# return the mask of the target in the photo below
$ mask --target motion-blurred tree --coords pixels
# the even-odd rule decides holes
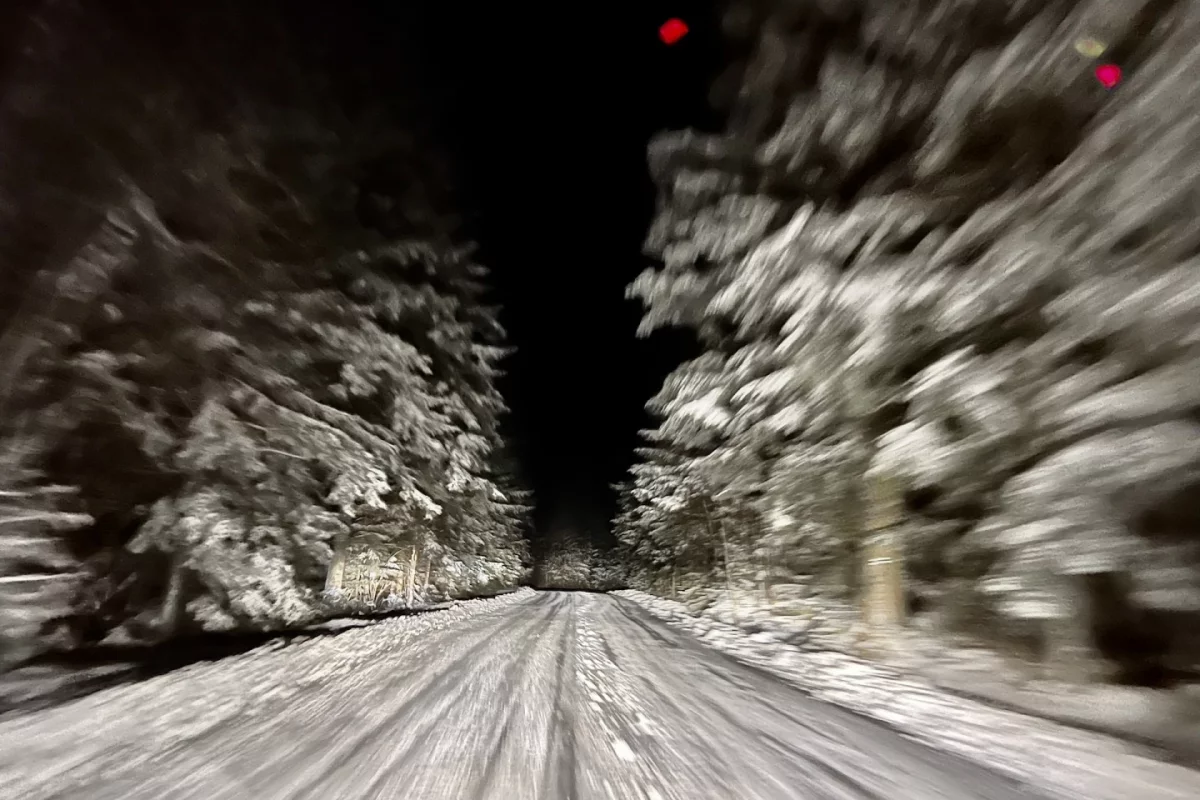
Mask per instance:
[[[741,57],[713,94],[729,114],[724,133],[672,132],[655,138],[648,154],[661,205],[646,246],[663,264],[646,271],[629,290],[646,305],[643,334],[668,325],[692,327],[709,352],[670,376],[652,406],[662,420],[650,441],[680,458],[667,485],[656,470],[636,472],[632,493],[640,506],[623,511],[620,534],[648,559],[678,558],[679,544],[698,535],[666,502],[683,484],[757,520],[741,529],[747,553],[774,553],[830,591],[854,587],[868,475],[897,481],[905,495],[905,548],[911,593],[953,628],[998,631],[1039,634],[1049,663],[1076,678],[1096,672],[1098,644],[1111,654],[1134,650],[1122,631],[1139,630],[1139,650],[1167,659],[1200,614],[1200,507],[1194,500],[1200,474],[1200,396],[1196,390],[1200,317],[1200,238],[1190,212],[1200,199],[1199,84],[1200,2],[919,2],[734,3],[726,17],[730,41]],[[1082,34],[1101,38],[1129,77],[1110,92],[1071,45]]]
[[[416,95],[387,97],[388,106],[358,103],[361,75],[301,33],[303,14],[285,16],[275,4],[214,3],[200,8],[64,2],[41,4],[26,19],[0,95],[0,216],[6,289],[0,298],[1,454],[7,463],[0,528],[0,634],[7,663],[49,645],[93,642],[118,629],[134,637],[159,638],[187,627],[277,627],[311,618],[337,550],[408,548],[447,595],[519,581],[524,557],[519,500],[508,501],[493,480],[503,404],[494,386],[505,335],[480,297],[486,273],[457,242],[457,226]]]

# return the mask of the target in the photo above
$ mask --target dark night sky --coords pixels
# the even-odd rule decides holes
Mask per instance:
[[[638,304],[624,299],[624,288],[650,261],[640,249],[654,209],[654,191],[646,171],[646,142],[655,131],[692,126],[712,129],[717,121],[707,102],[708,90],[720,65],[716,13],[709,2],[629,2],[625,13],[604,4],[565,10],[555,3],[513,13],[508,3],[474,15],[447,6],[441,33],[458,42],[458,48],[441,51],[448,77],[457,85],[453,125],[462,155],[459,170],[476,215],[472,226],[481,243],[481,260],[491,268],[504,323],[518,352],[505,364],[509,373],[502,388],[513,410],[509,428],[538,501],[536,527],[541,536],[568,525],[604,541],[615,503],[607,485],[622,479],[638,443],[637,430],[648,423],[642,407],[674,365],[690,354],[690,337],[669,332],[637,340]],[[672,15],[685,19],[693,31],[670,48],[658,40],[658,26]]]
[[[689,127],[716,130],[720,119],[708,104],[709,89],[723,64],[714,0],[630,0],[605,5],[484,3],[479,0],[378,0],[352,7],[314,0],[308,34],[369,61],[368,101],[401,104],[414,86],[435,122],[437,143],[450,154],[456,205],[467,219],[467,234],[480,243],[479,260],[492,270],[493,300],[503,307],[501,319],[517,352],[504,365],[508,373],[501,386],[513,412],[505,425],[538,502],[534,525],[540,537],[568,527],[604,542],[616,503],[608,485],[623,479],[639,440],[636,432],[650,421],[642,408],[669,370],[693,352],[692,336],[677,331],[636,339],[640,305],[624,299],[624,289],[651,260],[640,252],[654,209],[654,191],[645,166],[647,141],[656,131]],[[657,38],[660,23],[677,15],[692,29],[681,42],[668,47]]]

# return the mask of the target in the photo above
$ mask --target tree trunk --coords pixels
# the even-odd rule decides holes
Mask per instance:
[[[173,555],[171,563],[171,571],[167,591],[156,626],[156,632],[164,638],[170,638],[178,632],[185,607],[184,584],[186,573],[182,557],[178,555]]]
[[[423,602],[428,602],[432,562],[433,559],[431,555],[427,560],[421,596]]]
[[[327,573],[325,588],[326,592],[342,590],[343,586],[347,551],[349,538],[347,534],[339,534],[334,538],[332,558]]]
[[[723,562],[726,591],[730,601],[732,613],[735,619],[739,618],[740,614],[736,597],[733,590],[730,567],[731,561],[729,545],[724,525],[719,520],[715,520],[711,510],[711,503],[706,502],[706,518],[711,535],[714,523],[719,532],[723,553]]]
[[[678,600],[677,581],[677,568],[674,562],[672,562],[671,584],[672,588],[672,600]]]
[[[770,550],[768,547],[765,563],[763,583],[763,590],[765,603],[769,607],[773,606],[773,599],[771,589],[771,580],[772,560],[770,556]]]
[[[904,624],[905,600],[903,554],[900,544],[900,530],[903,519],[901,497],[897,482],[889,475],[868,475],[867,480],[867,515],[864,545],[862,549],[863,611],[868,623],[873,626],[890,627]]]
[[[718,521],[717,526],[721,536],[723,551],[726,589],[729,594],[732,612],[735,619],[740,618],[740,613],[731,578],[731,559],[729,546],[724,526]]]
[[[896,532],[892,530],[871,534],[867,540],[864,552],[865,615],[869,624],[878,627],[894,627],[904,623],[904,595],[901,558],[896,542]]]
[[[1044,670],[1048,678],[1076,684],[1086,684],[1099,679],[1103,662],[1092,643],[1091,630],[1093,610],[1085,579],[1073,576],[1064,576],[1059,581],[1058,590],[1066,606],[1066,613],[1062,618],[1046,620],[1045,628]]]
[[[415,579],[419,553],[419,549],[414,545],[411,550],[407,584],[406,600],[406,604],[409,608],[413,605],[415,586]]]

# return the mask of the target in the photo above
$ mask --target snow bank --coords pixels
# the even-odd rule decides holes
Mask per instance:
[[[633,602],[671,625],[684,629],[711,647],[771,673],[819,698],[884,722],[910,738],[940,750],[951,752],[1044,789],[1053,797],[1098,800],[1128,800],[1132,798],[1195,800],[1200,786],[1200,772],[1154,760],[1129,743],[998,708],[950,694],[923,680],[842,652],[818,649],[800,626],[773,629],[767,624],[752,632],[690,612],[683,604],[630,589],[612,593]]]

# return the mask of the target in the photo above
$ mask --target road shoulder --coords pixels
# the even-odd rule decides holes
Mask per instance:
[[[768,632],[747,633],[739,628],[690,613],[682,604],[629,590],[612,593],[622,602],[632,604],[713,649],[766,672],[806,692],[814,698],[838,705],[885,723],[905,735],[940,750],[950,752],[1063,797],[1087,797],[1093,800],[1126,800],[1131,797],[1154,797],[1163,800],[1195,800],[1200,772],[1149,757],[1145,749],[1109,736],[1077,730],[1060,724],[994,707],[940,689],[926,680],[842,653],[805,650],[781,641]]]

